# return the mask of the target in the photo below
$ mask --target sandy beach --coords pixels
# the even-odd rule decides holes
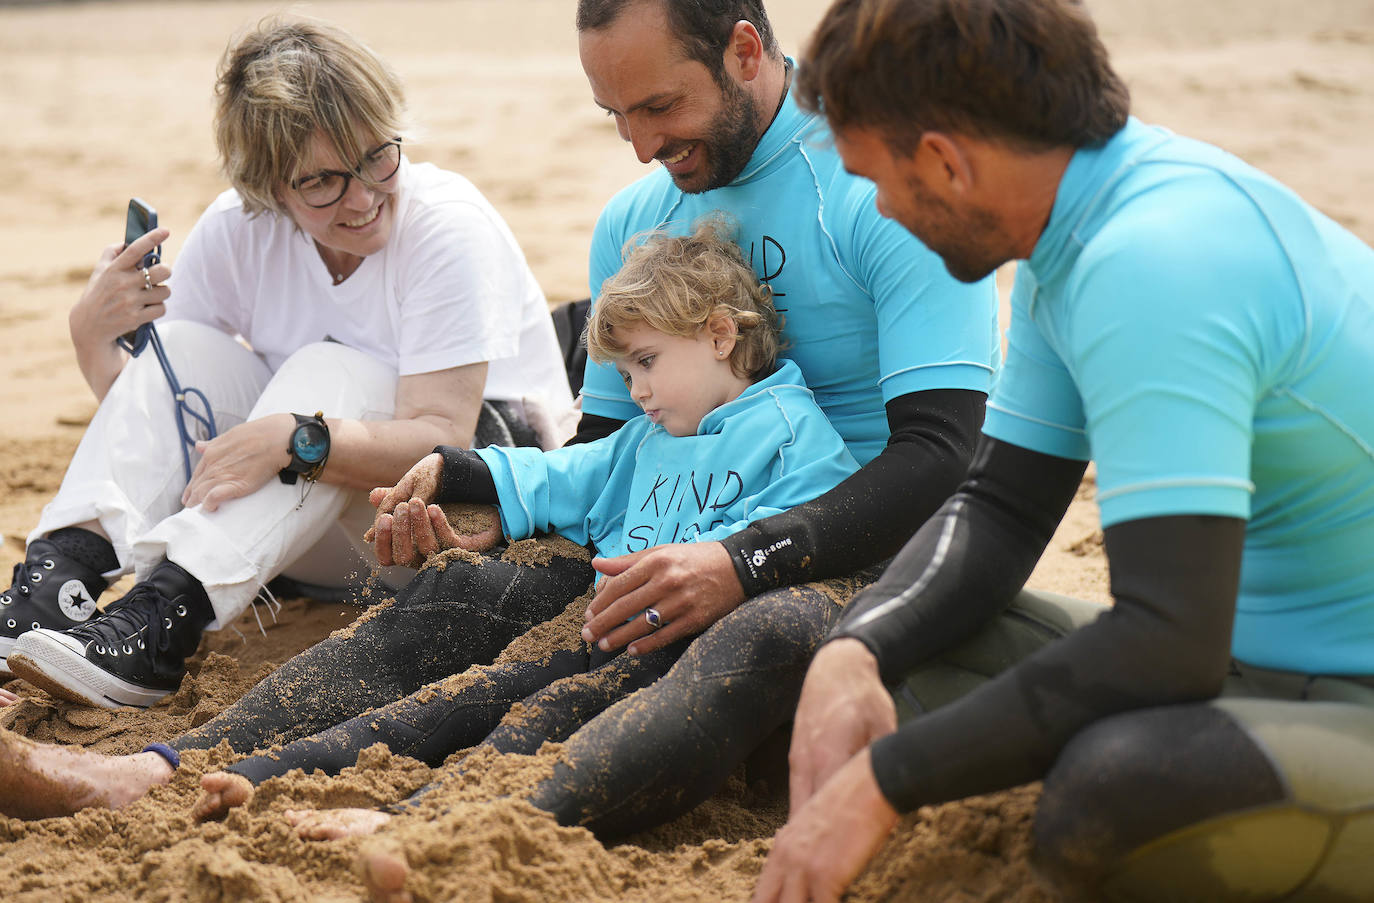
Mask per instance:
[[[210,130],[215,63],[234,30],[285,7],[267,2],[0,2],[0,118],[10,122],[0,246],[0,322],[7,344],[0,395],[0,566],[22,561],[24,537],[58,484],[95,403],[77,368],[67,334],[67,314],[103,245],[119,240],[129,196],[150,200],[172,233],[164,254],[174,267],[180,243],[203,208],[222,190]],[[198,825],[188,815],[202,771],[226,761],[224,752],[190,754],[173,783],[125,810],[28,823],[0,816],[0,898],[7,900],[359,900],[365,892],[353,864],[362,843],[385,842],[405,851],[419,900],[746,901],[786,802],[739,777],[707,804],[675,822],[608,848],[584,830],[564,828],[515,798],[551,757],[493,759],[447,789],[444,812],[396,818],[376,841],[301,842],[279,817],[289,807],[383,804],[431,781],[430,768],[373,749],[339,779],[294,774],[265,784],[249,806],[217,824]],[[577,58],[572,0],[394,0],[388,3],[328,2],[289,7],[353,29],[402,75],[419,139],[406,153],[466,174],[491,200],[512,226],[551,304],[587,295],[587,248],[597,213],[612,193],[646,171],[592,100]],[[1374,238],[1374,3],[1364,0],[1097,0],[1089,2],[1141,118],[1220,145],[1272,173],[1368,242]],[[276,664],[355,618],[358,608],[293,599],[263,635],[252,618],[207,638],[181,691],[149,711],[104,712],[58,703],[16,681],[6,685],[29,698],[0,713],[0,725],[26,737],[124,753],[205,722]],[[1032,786],[917,812],[907,819],[846,900],[1053,901],[1030,866],[1028,830],[1038,790]],[[1030,584],[1107,603],[1107,576],[1090,475]],[[798,55],[827,0],[773,0],[769,9],[783,49]]]

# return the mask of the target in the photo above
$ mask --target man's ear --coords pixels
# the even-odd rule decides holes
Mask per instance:
[[[924,131],[920,137],[916,157],[924,156],[925,173],[928,178],[937,180],[934,184],[944,184],[951,193],[966,194],[972,192],[975,174],[971,159],[956,136],[939,131]]]
[[[724,52],[724,62],[726,71],[734,74],[737,79],[744,82],[752,81],[760,72],[766,55],[762,38],[753,24],[745,20],[739,20],[734,26]]]

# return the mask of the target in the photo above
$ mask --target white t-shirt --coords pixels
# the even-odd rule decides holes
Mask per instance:
[[[557,415],[573,403],[561,356],[544,297],[511,231],[495,209],[466,178],[431,165],[401,163],[394,224],[385,249],[367,257],[347,280],[336,286],[312,239],[287,217],[269,213],[248,217],[235,190],[223,192],[196,222],[175,262],[167,318],[199,321],[243,338],[274,372],[290,354],[310,343],[331,339],[362,351],[396,368],[401,377],[485,361],[490,363],[483,397],[502,400],[536,399]]]

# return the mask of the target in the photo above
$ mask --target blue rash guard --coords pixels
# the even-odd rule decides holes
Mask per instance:
[[[898,225],[876,212],[874,184],[846,172],[821,118],[801,112],[790,93],[741,174],[727,186],[699,194],[683,194],[661,167],[618,193],[602,213],[595,230],[590,259],[590,294],[596,298],[604,281],[621,267],[624,244],[652,229],[685,235],[700,216],[723,210],[739,225],[739,242],[761,279],[770,285],[783,322],[784,353],[797,363],[815,398],[860,463],[867,463],[882,450],[890,434],[884,403],[905,394],[934,389],[964,389],[987,393],[1000,358],[996,291],[991,277],[972,286],[950,278],[940,259]],[[589,363],[582,392],[584,413],[627,421],[639,414],[614,367]]]
[[[1271,178],[1217,149],[1132,120],[1102,148],[1078,150],[1063,177],[1047,228],[1016,278],[1007,365],[990,402],[984,431],[992,437],[1046,454],[1095,462],[1103,526],[1166,515],[1217,515],[1248,520],[1232,645],[1235,658],[1260,667],[1326,674],[1374,674],[1374,406],[1364,394],[1374,367],[1374,251]]]
[[[604,439],[545,452],[532,448],[487,447],[476,451],[490,471],[498,493],[503,530],[509,538],[525,538],[537,532],[557,532],[578,543],[593,543],[601,555],[611,557],[666,543],[716,540],[756,521],[822,495],[859,468],[857,463],[818,406],[795,364],[784,359],[772,375],[750,386],[739,397],[707,413],[694,436],[675,437],[641,414]]]

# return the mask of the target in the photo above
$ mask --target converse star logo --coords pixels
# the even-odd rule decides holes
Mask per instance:
[[[59,606],[63,614],[70,620],[80,622],[86,621],[96,612],[96,601],[90,594],[82,581],[78,579],[70,579],[60,587],[57,598]]]

